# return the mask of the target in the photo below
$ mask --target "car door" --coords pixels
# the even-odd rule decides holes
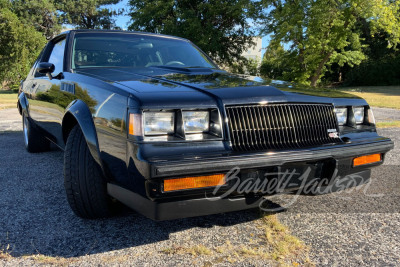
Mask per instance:
[[[40,61],[52,63],[55,67],[55,71],[51,74],[53,78],[51,79],[47,76],[36,71],[33,78],[26,84],[27,88],[26,90],[30,92],[27,96],[29,100],[29,115],[34,122],[43,132],[49,139],[58,144],[62,144],[62,130],[61,126],[65,108],[75,98],[73,94],[61,90],[64,68],[64,59],[66,39],[65,35],[50,42],[46,48]]]

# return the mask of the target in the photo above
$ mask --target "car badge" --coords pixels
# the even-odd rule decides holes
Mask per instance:
[[[336,129],[327,129],[328,135],[330,138],[337,138],[339,137]]]

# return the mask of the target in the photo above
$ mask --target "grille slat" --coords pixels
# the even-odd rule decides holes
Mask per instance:
[[[273,131],[274,140],[277,148],[280,148],[281,141],[280,140],[280,135],[278,131],[278,126],[276,120],[275,121],[276,116],[277,115],[273,114],[273,110],[269,107],[267,107],[267,111],[272,123],[271,123]]]
[[[281,107],[284,115],[284,122],[287,128],[286,129],[287,135],[289,139],[290,144],[293,146],[297,146],[296,142],[296,138],[294,134],[294,126],[291,121],[290,118],[290,111],[289,113],[288,108],[286,105],[282,105]]]
[[[259,126],[257,116],[255,112],[256,112],[256,109],[250,109],[249,107],[249,111],[251,115],[252,121],[253,119],[253,124],[255,128],[256,138],[256,142],[258,139],[257,146],[260,149],[264,149],[262,145],[263,141],[261,134],[262,130],[263,129]]]
[[[313,135],[312,138],[314,144],[312,145],[316,145],[320,143],[320,138],[318,138],[322,135],[318,133],[318,123],[316,120],[314,112],[314,107],[312,106],[306,106],[307,113],[309,118],[309,128]]]
[[[284,106],[288,115],[288,118],[293,128],[292,132],[293,142],[294,143],[296,147],[300,147],[299,140],[298,141],[298,136],[299,136],[297,128],[295,123],[294,123],[292,107],[291,109],[290,105],[286,105]]]
[[[263,129],[262,131],[264,135],[264,144],[267,149],[272,148],[272,144],[270,143],[271,137],[269,130],[268,132],[268,127],[267,125],[265,113],[263,109],[263,107],[259,106],[257,108],[260,114],[260,124],[262,125]]]
[[[238,127],[237,130],[236,134],[237,134],[240,141],[239,142],[239,147],[240,147],[244,150],[246,149],[245,145],[245,141],[246,139],[244,137],[242,123],[240,119],[240,117],[237,110],[236,109],[231,111],[233,111],[233,117],[235,118],[235,122],[236,122]]]
[[[266,132],[269,132],[269,138],[268,142],[271,146],[273,148],[277,148],[275,140],[276,140],[274,131],[272,129],[272,122],[270,119],[270,117],[267,110],[267,107],[261,107],[262,112],[263,111],[265,119],[266,127]]]
[[[290,106],[293,111],[292,110],[292,114],[294,121],[294,126],[298,134],[297,133],[298,138],[299,146],[302,147],[305,145],[304,138],[305,135],[303,130],[300,126],[299,113],[298,108],[294,105],[292,106]]]
[[[279,126],[276,119],[277,117],[275,113],[274,114],[274,109],[268,106],[267,109],[273,124],[273,131],[275,134],[277,147],[280,148],[281,148],[281,138],[279,130]]]
[[[236,120],[229,120],[229,128],[230,128],[232,132],[237,132],[238,128],[236,125]],[[239,139],[237,134],[232,134],[231,136],[231,140],[234,146],[240,146],[240,143],[238,139]],[[232,110],[228,109],[226,110],[228,118],[233,116]]]
[[[319,112],[320,116],[326,125],[328,125],[328,129],[331,129],[331,127],[336,128],[336,127],[335,123],[333,126],[327,115],[328,113],[329,115],[329,107],[325,107],[321,106],[319,108]],[[330,140],[329,136],[326,138],[331,141],[335,141],[334,140]],[[321,131],[323,131],[323,127],[321,127]]]
[[[235,151],[249,151],[273,149],[283,149],[309,147],[332,143],[338,143],[342,142],[340,138],[329,136],[328,129],[337,129],[337,122],[332,105],[324,104],[292,104],[287,104],[250,105],[236,106],[230,106],[226,107],[226,113],[228,117],[228,122],[232,146]]]
[[[251,144],[256,147],[257,147],[257,139],[255,131],[255,128],[253,124],[254,121],[253,120],[250,112],[248,112],[248,108],[244,108],[245,115],[247,119],[246,121],[248,126],[250,139],[251,139]]]
[[[309,128],[308,123],[307,113],[305,112],[305,108],[301,106],[299,106],[300,114],[300,118],[301,124],[299,125],[303,126],[304,131],[305,143],[307,146],[311,146],[313,145],[311,140],[310,139],[312,134]]]
[[[325,118],[327,117],[323,116],[324,110],[322,107],[318,106],[316,106],[315,112],[317,120],[319,121],[318,128],[320,135],[320,139],[323,143],[325,139],[329,141],[329,135],[326,137],[324,134],[324,129],[323,125],[325,124],[329,128],[330,125],[329,124],[326,120]]]

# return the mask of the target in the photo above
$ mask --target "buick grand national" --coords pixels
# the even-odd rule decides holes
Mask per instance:
[[[219,68],[209,57],[190,41],[177,37],[138,32],[79,30],[71,30],[52,39],[42,51],[25,80],[21,82],[17,106],[22,117],[24,142],[28,152],[41,152],[49,149],[51,143],[64,151],[64,184],[68,202],[75,214],[84,218],[99,218],[114,215],[117,205],[121,203],[154,220],[162,220],[226,212],[257,207],[269,193],[255,187],[251,190],[238,190],[237,183],[254,181],[265,185],[270,180],[279,180],[281,172],[295,169],[298,173],[310,169],[302,181],[326,179],[325,187],[341,179],[354,175],[367,182],[371,174],[371,168],[382,163],[386,154],[393,146],[393,141],[377,134],[372,110],[365,100],[346,94],[316,90],[304,90],[288,83],[229,73]],[[285,183],[284,193],[305,188],[298,177],[291,177],[290,183]],[[234,172],[235,180],[228,176]]]

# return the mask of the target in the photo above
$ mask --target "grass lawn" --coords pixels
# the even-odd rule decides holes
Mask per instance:
[[[400,109],[400,86],[366,86],[364,87],[354,87],[340,88],[340,90],[349,93],[356,95],[365,99],[371,106],[391,108]]]
[[[400,121],[391,121],[389,122],[378,122],[376,123],[376,127],[381,128],[387,128],[396,127],[400,127]]]
[[[17,93],[6,91],[0,91],[0,111],[1,109],[10,108],[16,108],[17,102]]]

